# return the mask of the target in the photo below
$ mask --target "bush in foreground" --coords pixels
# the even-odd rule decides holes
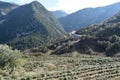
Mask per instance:
[[[19,64],[19,60],[21,57],[20,51],[16,50],[12,50],[12,48],[6,45],[0,45],[0,68],[2,69],[6,69],[6,70],[10,72],[8,73],[12,73],[14,70]]]

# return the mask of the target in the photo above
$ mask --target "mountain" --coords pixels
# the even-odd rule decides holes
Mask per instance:
[[[114,15],[119,11],[120,11],[120,2],[107,6],[103,7],[91,8],[86,8],[78,11],[67,16],[60,18],[59,19],[60,22],[67,32],[68,31],[77,30],[77,29],[93,24],[100,23],[108,19]]]
[[[2,19],[0,25],[0,43],[6,43],[13,47],[14,48],[20,49],[31,48],[44,46],[51,41],[55,40],[56,39],[64,36],[65,32],[63,28],[59,23],[55,17],[49,11],[44,8],[44,6],[37,1],[33,1],[32,3],[21,6],[15,9],[10,12],[5,16]]]
[[[60,54],[66,55],[70,55],[74,53],[81,54],[93,55],[106,56],[119,56],[120,54],[120,12],[119,12],[112,17],[100,24],[90,25],[88,27],[80,29],[75,33],[73,32],[69,33],[69,34],[66,38],[57,40],[58,41],[54,41],[54,43],[48,47],[48,49],[53,50],[52,53],[53,54],[62,55]]]
[[[111,18],[100,24],[96,25],[90,25],[89,27],[83,28],[77,31],[77,34],[82,35],[86,35],[86,38],[85,38],[81,41],[79,43],[84,43],[83,44],[80,45],[81,46],[86,45],[86,47],[91,49],[96,52],[97,52],[101,53],[100,52],[104,53],[109,56],[113,56],[117,54],[117,55],[120,54],[120,12],[119,12],[116,14]]]
[[[61,10],[55,10],[57,11],[52,11],[53,15],[57,18],[63,17],[69,15],[67,13]]]
[[[16,4],[5,2],[0,1],[0,16],[5,15],[12,10],[17,7],[19,6]]]
[[[77,34],[84,35],[82,34],[91,35],[96,34],[102,31],[112,28],[114,29],[115,27],[119,27],[120,19],[120,12],[119,12],[107,20],[100,24],[89,25],[88,27],[79,29],[77,32]],[[113,34],[114,33],[108,32],[105,33],[111,34],[109,33]],[[117,30],[116,34],[118,32]],[[102,34],[101,32],[100,34]],[[115,29],[115,31],[116,31],[116,30]]]
[[[107,20],[107,23],[116,23],[120,22],[120,11],[111,18]]]

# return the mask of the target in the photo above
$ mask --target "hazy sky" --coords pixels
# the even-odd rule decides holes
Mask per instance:
[[[73,12],[78,10],[81,9],[88,7],[94,7],[103,6],[111,4],[118,2],[120,2],[120,0],[36,0],[42,3],[48,10],[63,10],[67,12]],[[23,4],[28,3],[32,1],[37,1],[35,0],[3,0],[1,1],[12,2],[19,4]]]

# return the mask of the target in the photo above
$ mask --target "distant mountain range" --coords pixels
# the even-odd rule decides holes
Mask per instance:
[[[34,2],[21,6],[18,7],[8,13],[7,15],[3,16],[1,20],[0,21],[0,43],[6,43],[10,45],[14,48],[20,49],[24,49],[38,47],[47,45],[47,43],[56,39],[64,36],[65,32],[63,28],[59,23],[55,17],[47,10],[39,2],[35,1]]]
[[[120,50],[120,12],[120,3],[118,3],[111,5],[103,7],[95,8],[87,8],[79,11],[70,15],[59,18],[60,22],[62,22],[62,25],[65,27],[66,31],[69,31],[78,29],[80,30],[77,30],[76,34],[69,38],[67,35],[66,38],[63,38],[66,33],[64,29],[58,21],[54,16],[55,14],[52,13],[44,8],[44,6],[37,1],[36,1],[31,2],[31,3],[19,6],[19,5],[4,2],[0,2],[0,15],[0,44],[7,44],[11,46],[15,49],[19,49],[21,50],[33,48],[37,47],[40,48],[44,49],[49,48],[47,49],[52,49],[52,54],[59,54],[70,53],[76,51],[82,54],[88,54],[101,55],[113,56],[117,54],[119,54]],[[55,42],[56,43],[52,45],[51,43],[51,42]],[[61,37],[63,41],[58,41],[60,40]],[[66,28],[63,24],[64,22],[66,26]],[[75,35],[77,35],[77,40],[76,42],[76,37]],[[47,44],[51,44],[50,46]],[[62,15],[62,14],[63,13],[59,14]],[[72,24],[74,23],[75,25]]]
[[[71,14],[61,18],[59,18],[59,20],[63,27],[64,27],[66,31],[70,31],[79,29],[80,28],[85,27],[92,24],[100,23],[106,20],[114,15],[119,11],[120,11],[120,2],[107,6],[103,7],[91,8],[87,8],[83,9]]]
[[[84,35],[82,34],[91,35],[98,34],[98,33],[103,36],[107,36],[100,31],[104,31],[104,33],[105,33],[113,35],[118,35],[117,34],[115,34],[119,32],[119,30],[118,28],[118,31],[114,30],[116,26],[117,27],[119,28],[119,27],[120,21],[120,12],[119,12],[107,20],[100,24],[97,24],[93,25],[95,24],[90,25],[85,28],[82,28],[77,31],[77,34]],[[110,29],[114,31],[114,33],[114,34],[110,31],[105,31],[103,30],[107,30]],[[119,35],[120,37],[120,34]]]
[[[6,14],[17,7],[19,6],[16,4],[5,2],[0,1],[0,16],[6,15]]]
[[[56,18],[60,18],[68,15],[67,13],[61,10],[55,10],[57,11],[52,11],[53,14]]]
[[[55,42],[51,47],[50,45],[50,49],[54,48],[54,51],[51,53],[59,55],[63,54],[67,54],[67,55],[71,54],[75,52],[82,54],[94,55],[107,56],[119,56],[120,54],[120,12],[119,12],[107,20],[100,24],[90,25],[85,28],[80,29],[75,33],[77,34],[72,33],[74,34],[68,34],[71,36],[69,37],[64,40],[59,40]],[[56,45],[55,47],[53,46]]]
[[[78,31],[77,30],[77,34],[82,35],[86,35],[86,39],[85,37],[82,41],[78,42],[83,44],[79,45],[80,46],[86,45],[86,48],[90,48],[91,49],[95,52],[101,53],[105,53],[106,55],[111,56],[120,55],[120,12],[118,12],[118,13],[109,19],[102,23],[101,24],[91,25],[85,28],[83,28]]]

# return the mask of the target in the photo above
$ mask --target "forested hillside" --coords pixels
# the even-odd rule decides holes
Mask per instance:
[[[2,18],[0,26],[0,43],[6,43],[13,47],[13,48],[22,49],[38,47],[40,47],[44,46],[51,41],[55,40],[56,39],[64,36],[65,34],[65,32],[63,28],[59,23],[55,17],[50,13],[52,12],[47,11],[39,2],[35,1],[29,4],[24,5],[17,8],[8,13],[7,15]]]

